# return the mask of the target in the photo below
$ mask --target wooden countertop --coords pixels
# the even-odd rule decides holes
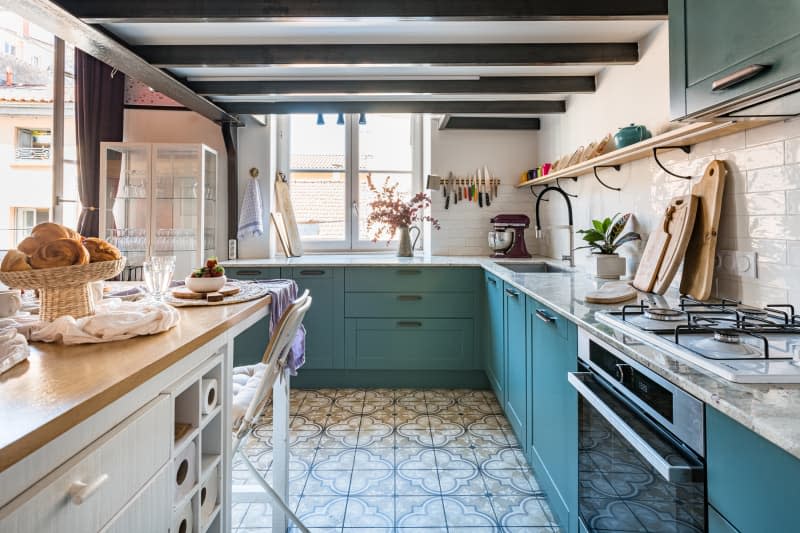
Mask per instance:
[[[65,346],[60,344],[31,343],[31,357],[0,376],[0,472],[94,414],[257,311],[269,306],[270,296],[260,299],[233,305],[180,308],[181,321],[174,329],[156,335],[139,337],[119,342]]]

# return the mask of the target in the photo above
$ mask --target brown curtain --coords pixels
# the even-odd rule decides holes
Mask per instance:
[[[123,133],[124,93],[124,75],[120,72],[112,76],[113,71],[111,67],[76,48],[75,53],[75,106],[78,162],[78,187],[79,197],[83,208],[79,218],[77,231],[85,236],[98,236],[99,224],[100,141],[121,141]]]

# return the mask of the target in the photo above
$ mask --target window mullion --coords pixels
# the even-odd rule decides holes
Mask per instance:
[[[52,181],[51,212],[51,219],[59,223],[63,223],[63,209],[61,205],[61,199],[63,195],[64,183],[64,105],[65,83],[64,79],[65,73],[65,42],[56,36],[54,42],[53,94],[53,111],[51,145]]]
[[[346,191],[348,206],[347,216],[348,230],[348,239],[347,248],[351,250],[358,246],[359,227],[359,217],[358,206],[360,201],[358,184],[359,180],[359,132],[357,120],[357,115],[351,114],[346,114],[345,117],[348,140],[346,164],[347,178]]]

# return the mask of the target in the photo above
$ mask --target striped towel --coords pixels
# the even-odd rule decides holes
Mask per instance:
[[[258,183],[256,179],[249,179],[244,195],[240,211],[239,218],[237,236],[240,240],[250,236],[258,236],[262,235],[264,231],[262,202]]]

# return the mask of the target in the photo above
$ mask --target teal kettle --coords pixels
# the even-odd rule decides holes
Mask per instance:
[[[619,149],[639,142],[651,138],[651,134],[645,126],[630,124],[629,126],[623,127],[615,134],[614,139],[616,148]]]

